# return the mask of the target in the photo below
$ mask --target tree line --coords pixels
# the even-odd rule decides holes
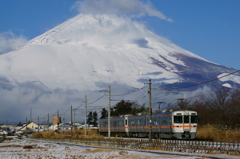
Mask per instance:
[[[215,90],[213,91],[202,94],[200,94],[194,97],[189,98],[185,100],[178,101],[177,104],[180,109],[183,109],[194,110],[198,112],[198,121],[199,125],[202,125],[211,124],[220,128],[232,129],[240,127],[240,90],[236,89],[235,90],[225,87],[221,87],[219,88],[215,88]]]
[[[149,110],[145,107],[145,104],[141,105],[135,102],[125,101],[126,100],[122,100],[116,104],[112,109],[111,107],[111,113],[110,111],[111,117],[116,117],[122,115],[130,114],[135,115],[138,113],[145,113]],[[98,115],[96,111],[94,112],[90,111],[87,117],[87,124],[97,126]],[[103,107],[101,111],[101,115],[100,119],[104,119],[108,117],[108,111],[104,108]]]

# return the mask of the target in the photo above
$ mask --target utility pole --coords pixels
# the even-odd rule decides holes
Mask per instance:
[[[32,122],[32,108],[30,108],[30,122]]]
[[[73,125],[72,118],[72,106],[71,104],[71,109],[70,113],[71,117],[71,139],[72,137],[72,129]]]
[[[178,102],[178,104],[181,110],[187,109],[185,108],[186,106],[186,104],[182,102],[186,99],[182,98],[178,98],[180,99],[176,99],[181,102]]]
[[[27,137],[27,116],[26,119],[26,125],[25,134]]]
[[[149,96],[148,100],[149,106],[149,141],[152,141],[152,106],[151,91],[151,79],[149,79],[149,83],[147,84],[149,84],[149,88],[148,92]]]
[[[87,96],[85,94],[85,137],[87,134]]]
[[[73,123],[77,122],[75,120],[75,113],[76,109],[77,108],[73,109],[73,113],[74,111],[73,116]]]
[[[57,128],[59,131],[59,124],[61,123],[59,114],[59,110],[57,110],[57,121],[58,119]]]
[[[38,133],[39,131],[39,115],[38,117]]]
[[[49,112],[48,114],[48,132],[49,130]]]
[[[111,109],[110,111],[111,101],[111,88],[112,87],[108,86],[108,137],[109,139],[111,135],[110,122],[110,115]]]
[[[43,123],[44,127],[44,131],[45,131],[46,125],[45,119],[44,117],[44,122]]]

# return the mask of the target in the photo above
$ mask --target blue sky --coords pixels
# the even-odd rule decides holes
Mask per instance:
[[[145,16],[133,19],[146,23],[144,24],[152,31],[159,35],[167,38],[181,47],[208,60],[222,65],[231,67],[236,69],[240,69],[240,44],[239,46],[240,38],[240,8],[239,10],[240,0],[148,0],[131,0],[133,2],[144,4],[142,7],[146,7]],[[79,10],[83,12],[83,8],[78,8],[77,4],[80,4],[75,0],[0,0],[0,54],[11,50],[18,46],[18,45],[39,35],[69,19],[80,13]],[[136,14],[142,11],[129,7],[126,12],[126,5],[118,5],[119,7],[117,13],[123,14],[132,15],[131,11]],[[89,6],[84,8],[85,10],[95,11],[101,8],[98,3],[93,10],[89,9],[97,0],[82,0]],[[113,0],[112,2],[128,4],[130,0]],[[110,0],[98,0],[98,2],[103,4],[112,1]],[[109,11],[111,7],[105,8],[102,6],[103,11]],[[115,10],[116,12],[116,6],[112,5]]]

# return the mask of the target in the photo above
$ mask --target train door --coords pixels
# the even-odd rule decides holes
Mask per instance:
[[[169,131],[172,132],[172,115],[170,116],[168,116],[169,124]]]
[[[188,112],[184,112],[183,117],[182,115],[183,119],[183,130],[184,132],[188,131],[188,133],[191,129],[191,125],[190,114]]]
[[[128,121],[128,117],[125,117],[124,122],[125,131],[128,136],[129,136],[129,125],[128,127],[129,122]]]

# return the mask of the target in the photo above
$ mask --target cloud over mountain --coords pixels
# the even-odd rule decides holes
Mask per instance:
[[[116,15],[123,14],[121,15],[129,14],[132,16],[136,17],[140,17],[148,15],[149,16],[154,16],[160,19],[165,20],[170,22],[174,21],[172,19],[167,17],[162,13],[154,8],[150,2],[145,3],[139,0],[83,0],[81,1],[77,1],[73,7],[73,8],[77,8],[80,13],[95,14],[118,14]]]
[[[232,72],[233,69],[215,64],[188,51],[174,44],[169,40],[159,36],[150,31],[142,24],[134,21],[130,18],[113,14],[94,14],[82,13],[67,21],[29,41],[18,49],[5,54],[0,55],[0,102],[5,105],[0,112],[0,116],[4,118],[24,118],[30,114],[26,110],[31,108],[41,116],[45,116],[50,112],[57,112],[55,110],[66,111],[71,104],[76,108],[81,105],[84,100],[84,96],[87,95],[90,101],[97,99],[105,94],[109,85],[112,87],[112,93],[116,95],[123,94],[127,94],[127,96],[115,96],[111,99],[117,100],[126,98],[126,100],[136,100],[141,104],[147,102],[145,84],[152,78],[154,88],[158,88],[162,87],[167,88],[178,86],[184,86],[216,78],[219,74]],[[107,106],[107,98],[103,98],[97,102],[97,106]],[[161,93],[153,94],[153,99],[159,100]],[[194,91],[208,88],[204,88],[194,88]],[[105,3],[105,1],[95,1],[98,2]],[[127,93],[134,91],[134,94]],[[6,115],[7,111],[11,115]]]
[[[18,36],[11,32],[3,32],[5,33],[0,33],[0,54],[6,53],[18,48],[19,47],[27,42],[27,38],[23,36]]]

